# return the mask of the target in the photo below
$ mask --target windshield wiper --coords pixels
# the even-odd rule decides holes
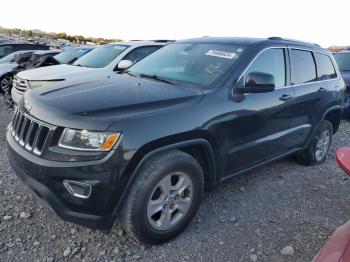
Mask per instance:
[[[152,75],[146,74],[142,74],[141,72],[140,76],[142,77],[156,80],[160,82],[166,83],[171,85],[175,85],[174,83],[168,80],[161,78],[158,76],[154,74]]]
[[[125,70],[127,71],[122,71],[121,74],[125,73],[131,76],[136,77],[138,77],[136,75],[130,72],[130,70]]]

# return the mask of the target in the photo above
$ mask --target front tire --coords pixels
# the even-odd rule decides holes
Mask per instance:
[[[307,166],[321,164],[326,160],[326,156],[332,141],[333,130],[333,126],[330,122],[326,120],[322,120],[314,136],[308,149],[304,152],[297,156],[298,162],[302,164]]]
[[[0,78],[0,93],[2,94],[6,92],[10,92],[8,91],[11,90],[12,87],[13,77],[10,73],[6,74]]]
[[[129,193],[129,195],[124,205],[122,217],[122,223],[125,229],[134,239],[147,244],[155,244],[167,241],[181,233],[188,225],[195,215],[202,199],[204,190],[204,180],[202,168],[192,156],[181,151],[175,150],[164,153],[153,158],[146,162],[139,174]]]

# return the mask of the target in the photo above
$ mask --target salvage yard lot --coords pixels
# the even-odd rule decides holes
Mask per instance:
[[[236,178],[231,182],[207,193],[195,219],[186,231],[174,240],[161,246],[145,247],[131,240],[120,227],[115,226],[111,234],[107,235],[62,221],[38,202],[26,187],[14,174],[9,165],[6,153],[6,129],[12,114],[6,109],[2,96],[0,99],[0,261],[62,261],[66,260],[79,261],[131,261],[135,260],[156,261],[292,261],[310,261],[328,237],[336,228],[350,219],[350,182],[347,177],[335,164],[335,148],[341,146],[350,146],[350,124],[346,121],[342,122],[339,132],[335,135],[327,160],[323,165],[311,167],[300,166],[291,158],[283,160]],[[282,256],[279,251],[286,246],[292,246],[295,251],[294,256]]]

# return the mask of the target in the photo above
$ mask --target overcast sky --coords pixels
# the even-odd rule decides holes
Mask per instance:
[[[332,45],[350,45],[350,0],[334,0],[330,1],[318,0],[295,0],[291,1],[279,0],[217,0],[213,1],[199,0],[101,0],[97,1],[81,0],[22,0],[12,1],[6,0],[1,2],[0,26],[11,28],[32,29],[39,29],[49,32],[65,32],[69,34],[80,34],[86,36],[129,39],[179,39],[206,36],[241,36],[260,37],[279,36],[303,40],[318,43],[325,47]]]

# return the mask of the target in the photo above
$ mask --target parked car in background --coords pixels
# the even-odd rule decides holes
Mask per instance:
[[[11,90],[12,86],[13,78],[14,75],[21,71],[33,68],[52,65],[58,63],[53,57],[62,51],[60,50],[44,50],[40,51],[34,50],[29,50],[27,51],[20,51],[10,54],[3,58],[5,60],[10,60],[10,62],[0,64],[0,85],[1,89],[0,92],[3,93]]]
[[[12,86],[12,82],[13,76],[11,73],[18,65],[15,61],[15,57],[18,55],[27,54],[29,59],[30,54],[36,51],[37,50],[28,50],[24,51],[18,51],[10,54],[0,59],[0,94],[2,94],[6,91],[3,90],[6,90]]]
[[[146,243],[159,243],[169,240],[184,230],[194,217],[202,199],[205,185],[209,187],[220,184],[236,176],[278,159],[293,155],[304,165],[320,164],[324,162],[334,134],[340,125],[344,83],[331,53],[313,44],[279,38],[262,39],[240,38],[214,38],[206,37],[172,43],[151,54],[122,73],[74,85],[69,82],[58,87],[48,85],[27,91],[18,105],[7,134],[9,160],[14,171],[33,191],[63,219],[96,229],[110,230],[117,217],[132,237]],[[84,74],[94,73],[96,68],[103,67],[118,56],[122,59],[132,60],[130,53],[120,56],[127,48],[123,43],[95,49],[97,56],[88,56],[77,61],[77,65],[96,67],[92,69],[84,69]]]
[[[0,43],[0,58],[2,58],[7,55],[17,51],[26,50],[49,50],[49,46],[43,45],[30,44],[14,43]]]
[[[350,116],[350,51],[341,51],[343,52],[335,53],[333,54],[337,63],[342,76],[346,84],[345,94],[344,99],[344,114],[347,118],[348,117]]]
[[[65,49],[64,52],[61,53],[55,56],[54,58],[57,60],[58,64],[70,64],[72,63],[84,55],[96,48],[93,46],[87,46],[85,47],[70,47]]]
[[[0,64],[9,63],[13,63],[16,55],[26,53],[31,53],[37,51],[35,50],[27,50],[23,51],[18,51],[10,54],[0,59]]]
[[[24,71],[17,74],[14,80],[14,87],[12,90],[12,98],[15,104],[19,102],[23,94],[26,90],[41,87],[52,86],[52,87],[73,85],[88,82],[95,81],[102,78],[108,78],[116,72],[126,69],[160,48],[168,43],[167,42],[161,41],[131,41],[129,42],[119,42],[105,45],[96,48],[77,60],[71,65],[66,64]]]

